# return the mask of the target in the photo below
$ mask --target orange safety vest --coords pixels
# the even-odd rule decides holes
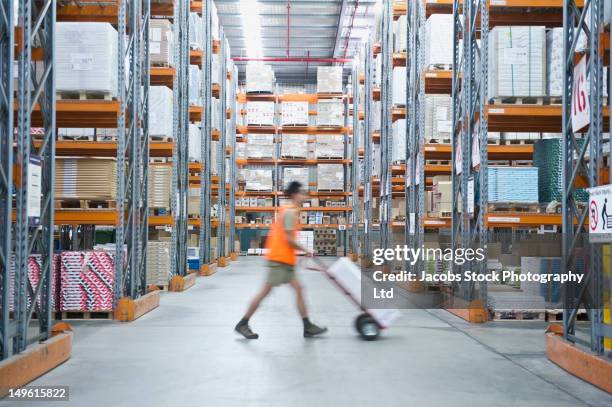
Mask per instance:
[[[284,217],[287,210],[298,208],[294,205],[281,206],[278,215],[270,230],[270,233],[266,241],[265,247],[267,250],[266,258],[271,261],[290,265],[294,265],[297,263],[297,259],[294,248],[289,244],[284,226]],[[299,221],[299,216],[296,217],[291,233],[294,240],[296,239],[297,232],[301,227]]]

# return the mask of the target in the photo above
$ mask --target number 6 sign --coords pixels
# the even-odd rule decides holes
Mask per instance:
[[[573,81],[572,108],[572,128],[574,133],[579,131],[590,123],[590,113],[589,98],[586,90],[588,85],[586,75],[586,56],[585,55],[574,68]]]

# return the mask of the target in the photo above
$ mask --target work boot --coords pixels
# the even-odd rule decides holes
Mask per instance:
[[[307,338],[312,337],[323,334],[323,333],[327,332],[328,329],[325,327],[320,327],[314,324],[310,323],[309,326],[304,328],[304,337]]]
[[[235,328],[235,331],[243,336],[247,339],[258,339],[258,334],[253,332],[249,326],[248,323],[238,323]]]

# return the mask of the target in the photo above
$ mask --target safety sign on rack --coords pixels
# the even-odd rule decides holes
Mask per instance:
[[[588,189],[589,195],[589,212],[588,216],[589,222],[589,241],[594,243],[605,242],[612,242],[612,184]]]
[[[573,132],[578,132],[586,126],[590,124],[590,113],[589,98],[587,90],[588,83],[586,73],[586,55],[580,61],[574,68],[573,78],[572,107],[572,128]]]

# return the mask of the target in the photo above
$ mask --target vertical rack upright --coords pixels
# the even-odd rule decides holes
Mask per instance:
[[[372,87],[373,85],[372,71],[373,57],[372,40],[370,36],[365,44],[364,73],[364,123],[363,127],[364,135],[364,182],[363,189],[364,225],[363,240],[360,254],[362,264],[367,263],[371,250],[372,214],[372,146],[373,140],[371,120],[371,113],[373,97]]]
[[[358,242],[359,236],[359,217],[358,219],[359,187],[360,183],[359,176],[359,151],[358,147],[361,132],[360,117],[360,72],[359,57],[354,57],[351,76],[352,80],[352,127],[351,150],[350,156],[352,161],[351,174],[351,202],[352,208],[350,225],[351,229],[350,234],[351,238],[350,245],[350,249],[353,260],[359,251],[359,246]]]
[[[220,27],[219,73],[219,86],[220,114],[219,144],[217,154],[218,158],[217,162],[218,164],[219,186],[217,198],[217,215],[218,219],[217,236],[218,251],[217,258],[219,266],[226,265],[226,260],[228,256],[226,245],[226,203],[227,199],[226,190],[227,181],[226,176],[226,158],[227,136],[227,56],[227,46],[224,32]],[[231,135],[235,140],[235,132]]]
[[[229,149],[230,153],[229,160],[229,171],[230,187],[228,192],[229,196],[229,210],[228,219],[229,227],[228,240],[230,245],[230,252],[232,255],[232,260],[236,259],[237,254],[234,247],[236,236],[235,214],[236,190],[237,186],[235,180],[237,179],[236,166],[236,115],[238,114],[237,97],[237,91],[238,71],[236,66],[232,62],[231,67],[231,76],[229,101],[230,105],[230,122],[228,131],[229,137]]]

